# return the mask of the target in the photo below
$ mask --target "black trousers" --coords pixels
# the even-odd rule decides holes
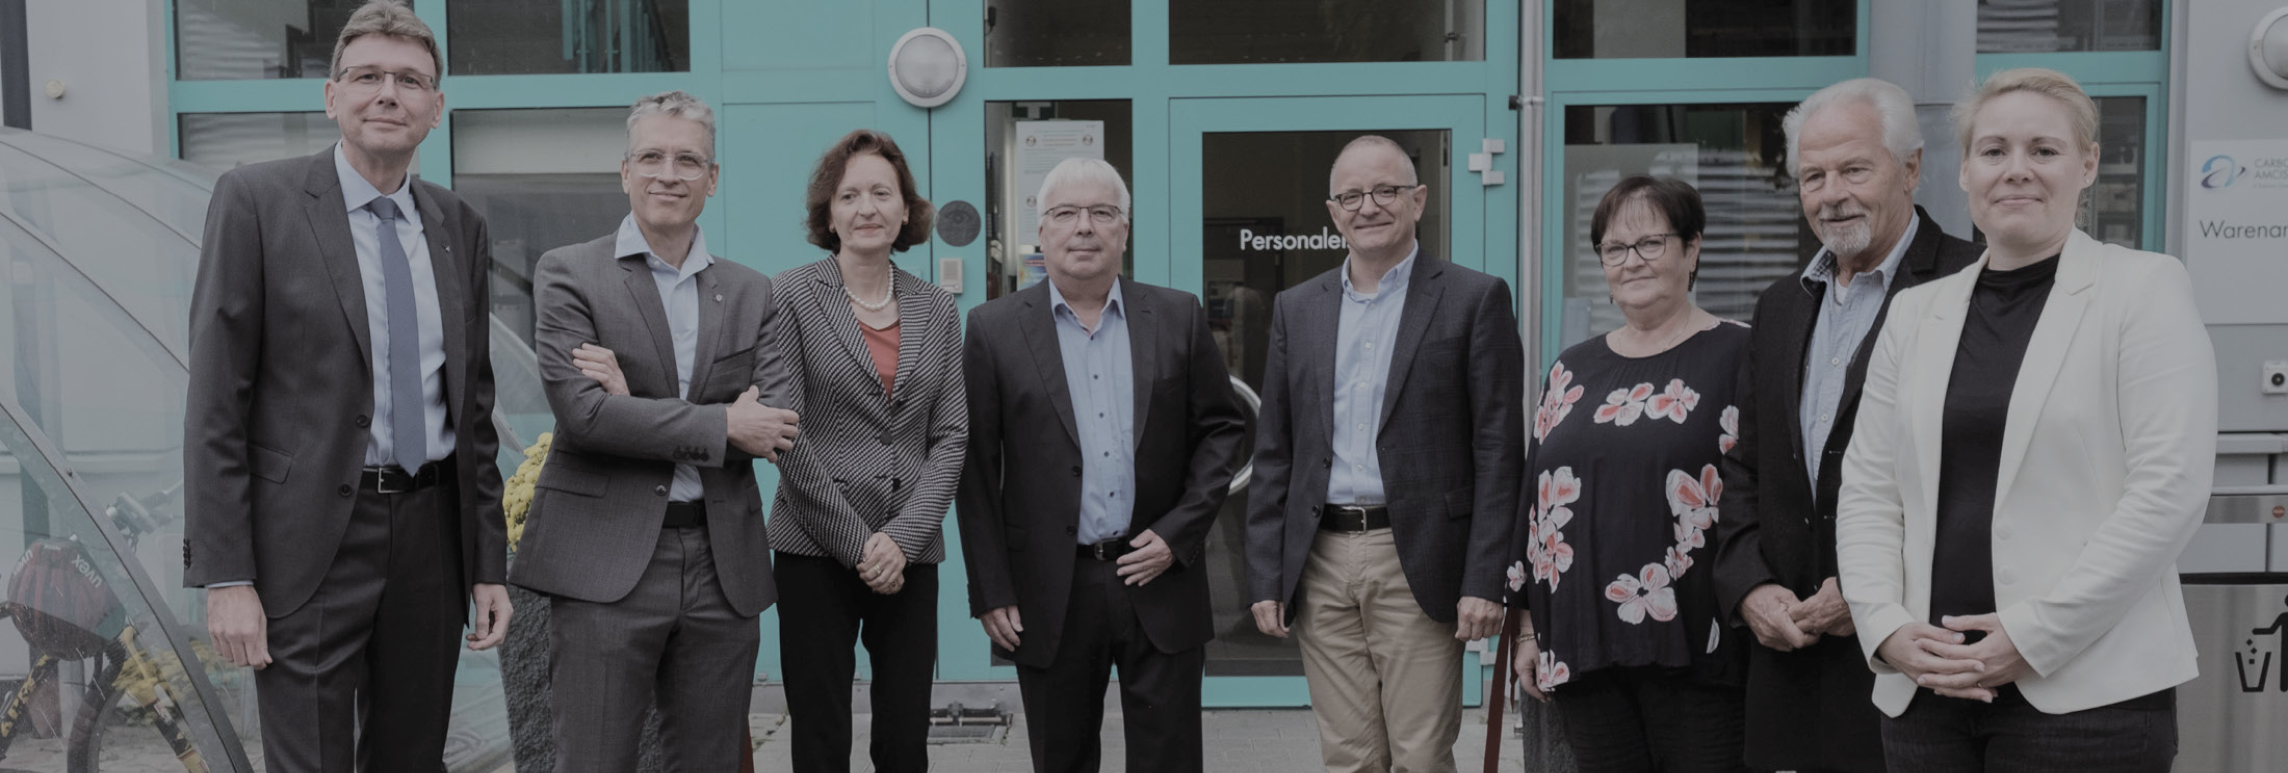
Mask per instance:
[[[904,570],[905,584],[896,595],[874,594],[853,571],[833,559],[779,553],[774,560],[779,597],[781,658],[791,727],[792,768],[799,773],[847,773],[850,769],[852,686],[856,668],[854,645],[864,643],[873,674],[870,692],[873,714],[869,755],[878,773],[917,773],[927,770],[926,744],[937,641],[938,565],[909,563]]]
[[[1614,667],[1590,672],[1559,687],[1552,698],[1581,773],[1728,773],[1747,770],[1743,757],[1744,697],[1739,689],[1698,684],[1678,671],[1660,668]]]
[[[2027,703],[2013,684],[2001,689],[1993,703],[1943,697],[1921,689],[1900,717],[1883,719],[1882,731],[1889,770],[1922,773],[2037,773],[2053,771],[2076,773],[2166,773],[2172,769],[2178,738],[2174,691],[2165,691],[2115,704],[2064,714],[2046,714]]]
[[[1161,773],[1196,773],[1205,769],[1201,716],[1204,646],[1174,653],[1162,653],[1148,640],[1112,561],[1078,557],[1056,657],[1045,670],[1018,665],[1019,685],[1028,723],[1033,770],[1037,773],[1097,773],[1101,763],[1101,730],[1106,683],[1114,666],[1119,670],[1128,770]]]
[[[457,522],[458,487],[449,481],[414,492],[387,495],[360,490],[334,562],[309,601],[293,612],[268,619],[268,643],[273,664],[255,673],[266,770],[276,773],[351,773],[356,770],[442,773],[454,675],[467,606]]]
[[[756,618],[737,613],[722,592],[706,530],[698,528],[663,528],[644,574],[626,597],[606,604],[553,596],[551,678],[554,703],[557,773],[623,773],[637,769],[644,712],[657,701],[663,769],[676,773],[709,773],[738,770],[740,759],[752,752],[743,743],[759,636]]]

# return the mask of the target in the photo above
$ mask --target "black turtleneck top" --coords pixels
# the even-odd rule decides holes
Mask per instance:
[[[1929,623],[1939,626],[1941,618],[1997,612],[1993,580],[1992,519],[1997,493],[2000,454],[2012,391],[2032,335],[2054,284],[2059,257],[2055,256],[2012,271],[1982,270],[1970,299],[1945,396]],[[1982,635],[1974,633],[1968,639],[1975,642]]]

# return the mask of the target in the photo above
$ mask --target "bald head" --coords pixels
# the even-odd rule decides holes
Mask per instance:
[[[1330,171],[1330,194],[1341,192],[1333,182],[1347,161],[1371,158],[1376,161],[1384,161],[1386,156],[1394,158],[1398,166],[1403,166],[1405,173],[1403,183],[1409,185],[1418,184],[1411,157],[1405,149],[1393,140],[1382,136],[1369,134],[1360,136],[1347,143],[1339,153]]]

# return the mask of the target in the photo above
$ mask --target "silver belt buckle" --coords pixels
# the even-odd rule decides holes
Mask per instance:
[[[407,493],[413,490],[413,475],[407,473],[408,484],[403,488],[392,488],[387,467],[375,469],[376,477],[376,492],[387,495],[392,494]]]
[[[1357,506],[1337,506],[1337,512],[1346,517],[1353,517],[1357,519],[1356,528],[1348,528],[1340,529],[1339,533],[1352,534],[1364,534],[1369,530],[1366,516],[1367,512],[1366,508]],[[1344,526],[1351,526],[1347,522]]]
[[[1094,558],[1099,561],[1108,560],[1106,553],[1110,543],[1106,542],[1092,543],[1090,549]]]

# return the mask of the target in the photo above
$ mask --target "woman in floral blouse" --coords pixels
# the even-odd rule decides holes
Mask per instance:
[[[1535,493],[1523,498],[1520,559],[1510,568],[1510,604],[1531,610],[1516,649],[1515,670],[1530,695],[1555,705],[1582,771],[1742,771],[1743,652],[1719,617],[1709,567],[1721,485],[1717,463],[1738,432],[1733,390],[1750,331],[1694,306],[1689,292],[1697,271],[1705,214],[1698,192],[1683,182],[1639,176],[1624,179],[1605,196],[1592,217],[1591,236],[1625,327],[1569,348],[1550,369],[1536,416],[1526,473]]]

